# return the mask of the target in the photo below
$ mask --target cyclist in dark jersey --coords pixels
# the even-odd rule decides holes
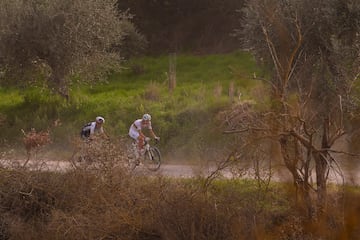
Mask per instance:
[[[105,119],[103,117],[99,116],[97,116],[94,122],[90,122],[83,126],[81,133],[81,138],[84,139],[88,139],[95,134],[104,134],[103,124],[105,121]]]

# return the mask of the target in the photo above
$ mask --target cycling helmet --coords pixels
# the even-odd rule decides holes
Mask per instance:
[[[142,118],[143,120],[147,120],[150,121],[151,119],[151,115],[149,114],[144,114]]]
[[[96,118],[96,122],[99,122],[104,123],[105,121],[105,119],[103,117],[99,116],[97,117]]]

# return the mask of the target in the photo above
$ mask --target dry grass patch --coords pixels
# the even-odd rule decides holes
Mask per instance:
[[[108,172],[79,169],[65,173],[33,172],[22,170],[0,170],[0,236],[4,239],[77,239],[124,239],[141,240],[170,239],[174,240],[203,239],[222,239],[226,240],[241,239],[318,239],[323,236],[338,236],[333,239],[351,239],[359,234],[359,193],[352,193],[345,197],[349,202],[345,205],[334,205],[333,210],[326,219],[326,224],[310,226],[304,217],[286,200],[286,192],[272,187],[267,191],[260,191],[249,182],[229,181],[215,181],[204,190],[202,179],[179,180],[160,177],[134,176],[120,168]],[[345,220],[342,225],[338,218],[343,212],[345,206]],[[322,230],[326,229],[326,235]]]

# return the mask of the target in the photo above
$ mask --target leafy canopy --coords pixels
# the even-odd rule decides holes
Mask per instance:
[[[94,76],[94,72],[100,69],[104,71],[115,66],[119,61],[119,47],[129,31],[136,31],[130,20],[130,16],[126,13],[119,13],[116,7],[116,0],[53,0],[49,1],[29,0],[1,0],[0,5],[0,56],[1,84],[12,84],[27,83],[43,79],[48,86],[62,95],[68,97],[68,83],[72,74],[87,73],[87,77]]]

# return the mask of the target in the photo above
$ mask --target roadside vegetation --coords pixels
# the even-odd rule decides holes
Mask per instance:
[[[360,233],[360,191],[351,174],[346,175],[343,170],[356,171],[358,164],[360,104],[359,92],[360,60],[360,2],[353,0],[298,1],[230,0],[173,1],[136,0],[119,3],[115,0],[57,0],[44,2],[35,0],[2,0],[0,7],[0,239],[7,239],[205,239],[356,239]],[[130,173],[123,165],[127,156],[122,143],[131,123],[146,112],[152,114],[154,131],[161,137],[160,148],[163,154],[163,163],[177,162],[215,167],[209,172],[199,171],[196,177],[174,179],[155,174]],[[106,119],[104,127],[110,138],[88,152],[97,164],[56,171],[47,171],[51,160],[68,161],[73,156],[82,126],[99,115]],[[232,173],[232,178],[222,176],[224,168]],[[32,156],[30,149],[39,150]]]
[[[251,162],[241,163],[233,156],[225,157],[239,141],[236,136],[223,134],[222,116],[233,106],[250,104],[265,91],[261,81],[253,79],[254,71],[258,76],[265,73],[256,68],[252,58],[248,53],[236,52],[229,54],[202,56],[180,55],[177,59],[177,85],[173,92],[168,90],[168,56],[135,58],[126,63],[122,72],[112,74],[100,84],[74,84],[69,102],[40,86],[24,89],[3,88],[1,92],[2,131],[5,135],[2,139],[3,147],[15,148],[19,156],[26,154],[21,145],[22,129],[29,130],[32,126],[41,131],[49,128],[53,142],[39,152],[39,157],[54,151],[60,160],[71,155],[73,139],[78,137],[78,133],[84,121],[94,118],[100,111],[106,118],[106,128],[115,144],[120,137],[127,134],[128,123],[146,111],[151,112],[154,118],[154,125],[162,138],[161,149],[166,153],[165,162],[177,157],[184,163],[189,157],[203,160],[217,160],[225,166],[231,166],[235,176],[246,176],[250,171],[253,178],[245,180],[223,178],[217,171],[213,175],[199,174],[195,179],[171,179],[159,176],[143,176],[131,175],[124,169],[108,163],[99,169],[87,170],[79,169],[66,172],[29,171],[21,168],[10,170],[0,169],[1,199],[1,221],[0,236],[4,239],[119,239],[315,239],[321,237],[328,239],[351,239],[359,234],[359,207],[360,189],[353,186],[335,186],[329,190],[329,211],[316,221],[309,221],[291,183],[271,183],[271,169],[266,169]],[[113,152],[104,153],[106,163],[122,161],[117,147]],[[238,92],[232,101],[229,96],[228,89],[232,80]],[[3,157],[11,156],[14,152],[5,153]],[[60,118],[60,125],[53,125]]]
[[[162,177],[133,176],[121,170],[98,173],[89,171],[71,171],[66,173],[17,171],[1,169],[0,173],[1,200],[0,235],[1,239],[110,239],[137,239],[141,240],[170,239],[230,239],[349,239],[356,239],[359,233],[359,205],[360,189],[353,187],[343,192],[341,198],[337,195],[330,196],[331,210],[316,223],[308,221],[301,208],[297,208],[292,201],[294,197],[293,186],[285,184],[272,184],[264,188],[259,187],[259,182],[252,180],[234,180],[217,179],[207,188],[203,178],[173,180]]]
[[[153,116],[153,124],[155,130],[161,138],[161,146],[164,153],[177,153],[182,158],[199,156],[201,151],[200,147],[206,135],[206,144],[213,145],[221,144],[224,139],[221,135],[220,123],[217,118],[217,114],[234,103],[252,99],[251,95],[255,86],[260,86],[262,82],[252,79],[254,73],[261,74],[250,54],[238,51],[233,53],[202,56],[181,55],[177,56],[176,89],[169,91],[169,56],[134,58],[125,63],[121,72],[114,72],[100,83],[96,84],[89,84],[73,83],[68,101],[54,94],[46,88],[39,84],[25,89],[4,88],[0,91],[2,120],[1,129],[5,140],[11,145],[16,146],[23,136],[20,129],[28,130],[34,128],[40,131],[50,129],[55,150],[57,146],[62,146],[61,151],[71,151],[71,144],[73,139],[78,137],[82,126],[89,121],[93,121],[98,114],[106,118],[105,129],[114,141],[127,134],[130,124],[136,119],[141,117],[143,113],[148,112]],[[229,92],[230,83],[234,86],[234,96],[230,99]],[[54,126],[54,121],[58,121],[58,125]],[[223,148],[218,145],[218,149]]]

